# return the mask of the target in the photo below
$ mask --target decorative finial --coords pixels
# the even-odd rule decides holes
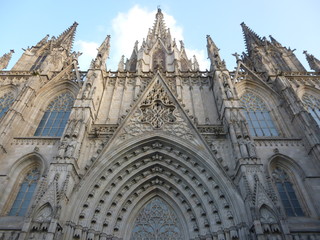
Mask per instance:
[[[232,56],[236,56],[235,57],[238,62],[240,60],[240,56],[236,51],[233,55],[232,53]]]

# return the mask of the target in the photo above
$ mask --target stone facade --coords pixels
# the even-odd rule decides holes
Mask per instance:
[[[165,27],[163,15],[159,8],[152,28],[140,47],[136,42],[130,59],[120,59],[118,71],[106,71],[106,62],[110,47],[110,36],[106,37],[87,72],[79,71],[77,59],[82,54],[71,51],[77,25],[75,23],[58,37],[46,37],[33,47],[28,48],[10,71],[0,70],[0,239],[70,239],[93,240],[122,239],[210,239],[218,240],[245,239],[320,239],[320,74],[320,61],[306,52],[309,65],[316,72],[307,72],[291,50],[283,46],[272,37],[270,41],[259,36],[242,23],[247,51],[241,55],[236,54],[237,69],[229,72],[219,54],[219,50],[211,38],[207,35],[207,50],[211,64],[210,71],[200,71],[196,58],[188,59],[182,40],[178,45]],[[0,58],[1,70],[7,67],[13,51]]]

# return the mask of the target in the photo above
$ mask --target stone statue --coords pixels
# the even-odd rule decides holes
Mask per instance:
[[[250,139],[248,135],[246,138],[245,136],[245,141],[244,139],[246,145],[249,156],[253,158],[256,158],[256,154],[255,147],[253,143]]]
[[[241,138],[238,140],[241,154],[242,158],[247,158],[249,157],[247,148],[246,141],[242,138]]]
[[[72,137],[71,141],[68,144],[65,152],[65,156],[70,158],[74,156],[73,155],[75,150],[76,144],[77,146],[77,141],[75,137]]]

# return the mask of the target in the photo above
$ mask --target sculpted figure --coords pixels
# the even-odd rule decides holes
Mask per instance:
[[[241,155],[243,158],[247,158],[249,157],[247,148],[246,143],[246,141],[242,138],[241,138],[238,140],[240,149]]]
[[[74,136],[71,141],[68,144],[66,149],[65,156],[70,158],[71,157],[72,157],[75,150],[75,149],[77,142],[76,138]]]
[[[61,143],[58,149],[58,156],[62,158],[62,156],[63,158],[68,144],[69,139],[66,135],[61,142]]]
[[[250,139],[249,137],[246,137],[244,141],[245,141],[248,152],[250,157],[254,158],[256,157],[256,153],[254,144],[253,143]]]

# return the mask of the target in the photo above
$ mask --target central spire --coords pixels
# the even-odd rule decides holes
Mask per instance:
[[[199,64],[194,56],[194,60],[188,59],[184,45],[182,41],[180,41],[181,45],[180,50],[177,46],[175,40],[172,40],[170,29],[166,27],[164,19],[164,15],[159,7],[155,15],[155,20],[153,26],[148,30],[147,38],[143,40],[142,45],[138,49],[138,42],[135,43],[131,57],[126,62],[125,67],[123,66],[125,62],[121,60],[119,65],[119,69],[125,69],[128,71],[140,71],[144,72],[149,71],[158,71],[158,70],[171,72],[180,70],[181,71],[190,71],[199,69]]]
[[[159,7],[156,15],[156,19],[152,30],[152,35],[158,37],[163,38],[161,37],[166,37],[166,26],[165,26],[163,14],[160,8]]]
[[[164,44],[168,47],[171,45],[171,40],[172,42],[170,31],[166,26],[164,20],[164,16],[160,8],[158,8],[156,15],[155,21],[153,26],[151,30],[150,28],[147,36],[147,40],[146,43],[150,46],[151,46],[159,39],[161,39]]]

